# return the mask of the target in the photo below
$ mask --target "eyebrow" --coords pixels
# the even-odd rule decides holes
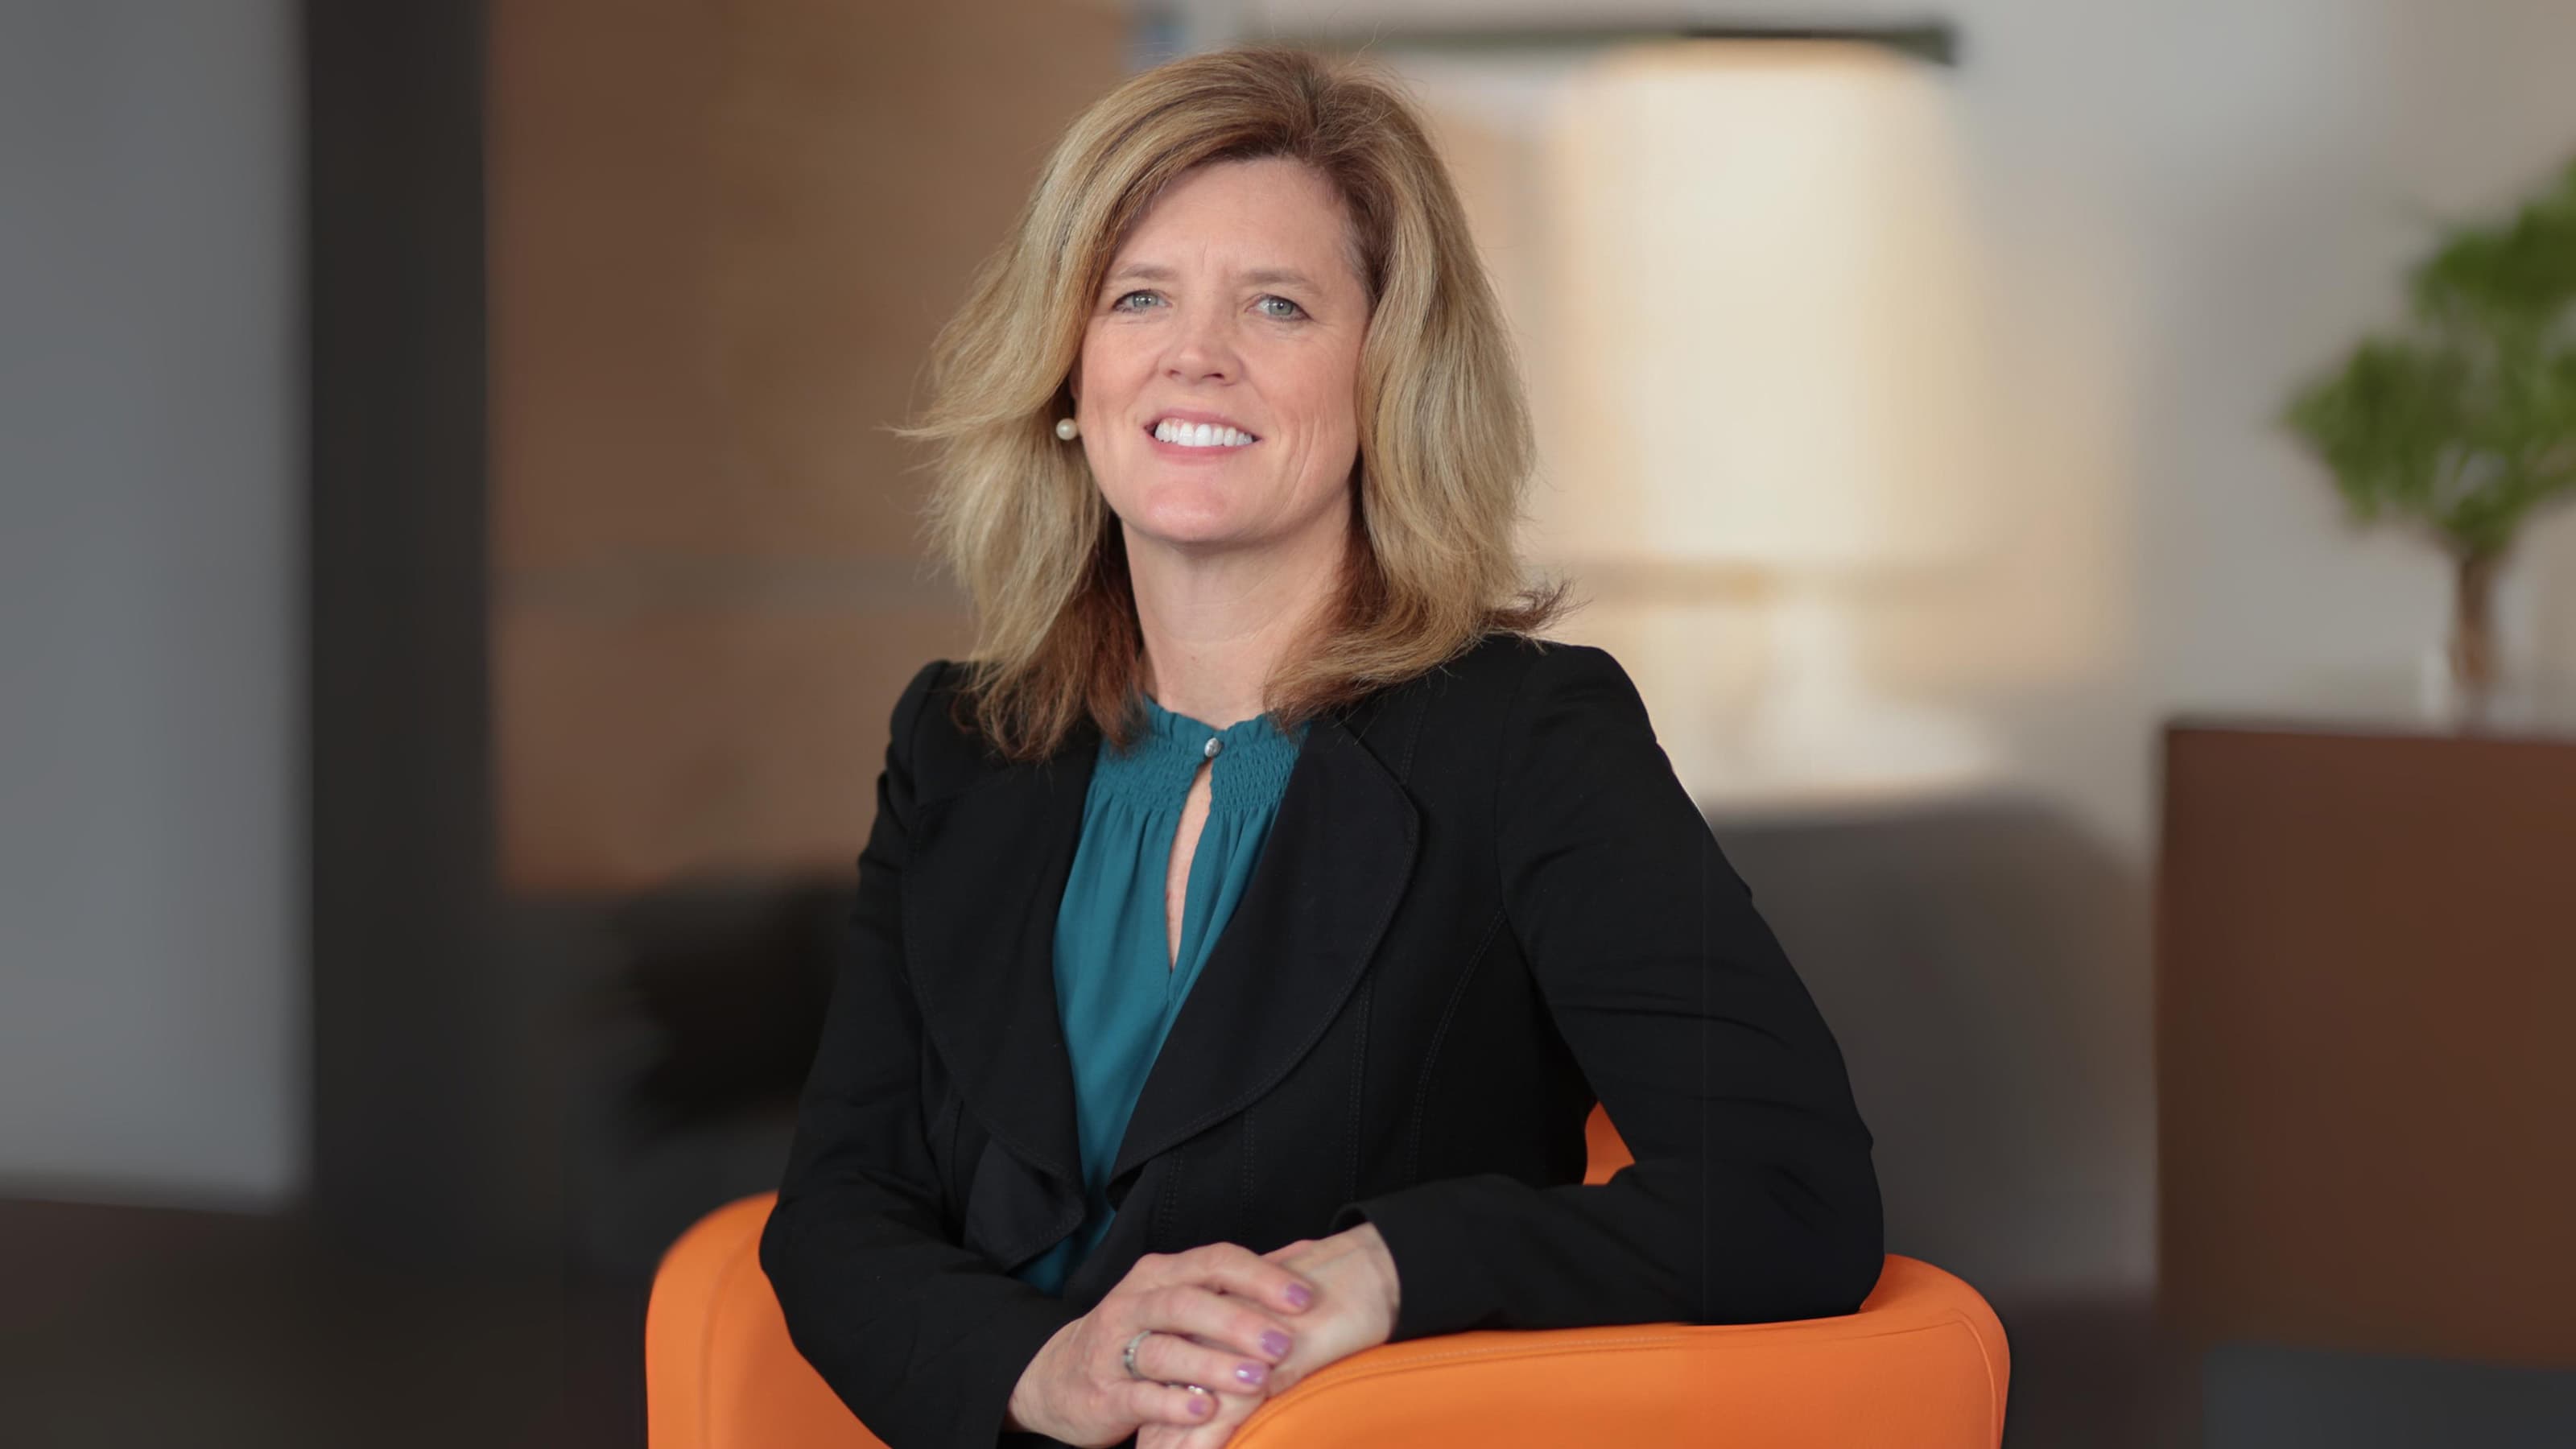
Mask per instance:
[[[1261,268],[1242,273],[1239,280],[1247,284],[1300,286],[1312,291],[1321,292],[1319,284],[1302,272],[1286,268]],[[1106,280],[1105,285],[1131,279],[1160,282],[1171,282],[1177,275],[1173,269],[1155,264],[1131,264],[1115,271]]]

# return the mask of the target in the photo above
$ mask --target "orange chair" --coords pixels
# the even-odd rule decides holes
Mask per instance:
[[[1880,1281],[1857,1315],[1786,1323],[1724,1326],[1651,1324],[1540,1331],[1476,1331],[1381,1346],[1333,1363],[1269,1402],[1234,1433],[1229,1449],[1536,1449],[1583,1443],[1647,1446],[1832,1446],[1836,1449],[1996,1449],[2002,1434],[2010,1362],[2000,1322],[1974,1288],[1931,1264],[1890,1254]],[[695,1224],[663,1257],[649,1301],[646,1342],[649,1449],[883,1449],[793,1348],[756,1252],[773,1193],[729,1203]],[[1602,1181],[1633,1159],[1597,1106],[1590,1122],[1589,1183]]]

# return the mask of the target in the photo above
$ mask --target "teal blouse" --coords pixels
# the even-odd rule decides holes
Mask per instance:
[[[1307,730],[1281,732],[1267,713],[1219,730],[1141,697],[1149,727],[1124,753],[1103,736],[1086,799],[1084,821],[1055,930],[1054,977],[1072,1071],[1088,1208],[1081,1227],[1012,1274],[1053,1295],[1105,1235],[1114,1212],[1104,1196],[1108,1172],[1159,1048],[1253,871]],[[1201,763],[1210,763],[1211,806],[1191,859],[1177,959],[1171,948],[1165,896],[1172,849],[1186,798]]]

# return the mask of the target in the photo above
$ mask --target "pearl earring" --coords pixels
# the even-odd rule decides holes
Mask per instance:
[[[1075,419],[1067,417],[1056,422],[1054,431],[1060,440],[1073,441],[1079,435],[1079,426]]]

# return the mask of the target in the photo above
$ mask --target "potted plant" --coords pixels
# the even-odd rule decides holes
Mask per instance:
[[[2576,495],[2576,163],[2551,188],[2528,202],[2507,222],[2455,228],[2410,275],[2410,321],[2402,331],[2364,338],[2336,370],[2302,387],[2282,418],[2325,465],[2357,523],[2390,519],[2422,527],[2451,558],[2455,573],[2455,613],[2447,652],[2454,696],[2467,723],[2483,719],[2501,681],[2491,602],[2518,531],[2535,512]]]

